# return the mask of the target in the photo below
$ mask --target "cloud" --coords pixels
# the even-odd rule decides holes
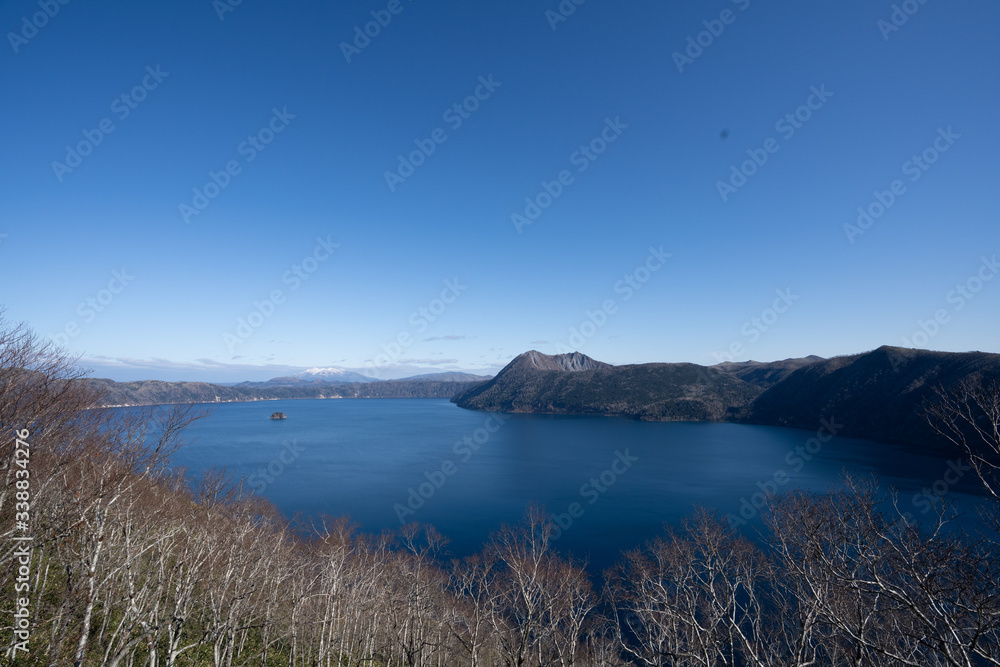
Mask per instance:
[[[454,364],[458,363],[458,359],[429,359],[407,358],[402,359],[398,359],[397,364],[420,364],[433,365]]]
[[[550,341],[546,340],[535,340],[528,343],[533,345],[537,344],[541,345],[542,344],[550,344]]]
[[[80,359],[81,367],[91,369],[93,377],[109,377],[118,381],[151,379],[178,380],[194,380],[214,382],[254,379],[265,379],[292,374],[304,369],[299,367],[277,364],[261,364],[228,363],[206,358],[179,362],[161,358],[142,359],[126,357],[113,357],[97,355]]]
[[[81,368],[90,369],[90,377],[107,378],[120,382],[154,379],[164,381],[194,381],[220,383],[236,383],[246,381],[265,381],[275,377],[291,376],[309,367],[304,367],[273,364],[230,363],[206,358],[179,362],[159,358],[143,359],[102,356],[80,358]],[[411,358],[395,360],[394,364],[376,369],[371,367],[346,367],[345,369],[381,379],[393,379],[426,373],[429,367],[441,371],[455,371],[496,373],[502,366],[486,362],[459,365],[459,359],[436,356],[432,358]],[[322,366],[331,364],[312,364]]]
[[[446,335],[444,336],[432,337],[421,339],[425,342],[446,340],[450,341],[474,338],[473,336],[457,335]]]

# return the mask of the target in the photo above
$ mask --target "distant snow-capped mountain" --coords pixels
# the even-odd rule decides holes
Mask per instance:
[[[364,383],[377,381],[376,379],[350,370],[334,367],[316,367],[294,374],[293,376],[273,378],[267,382],[271,384],[278,384],[327,383],[335,384],[348,383]]]
[[[334,377],[339,379],[345,377],[351,376],[356,377],[367,377],[343,368],[333,367],[316,367],[294,374],[297,376],[303,376],[329,378]]]
[[[347,383],[352,382],[373,382],[377,379],[359,373],[342,368],[334,367],[315,367],[295,374],[295,377],[301,378],[305,380],[319,380],[327,382]]]

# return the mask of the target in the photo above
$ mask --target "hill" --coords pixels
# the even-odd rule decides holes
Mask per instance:
[[[612,366],[581,355],[545,355],[533,350],[517,357],[493,379],[462,390],[452,400],[462,408],[505,412],[557,414],[595,414],[658,421],[729,421],[815,430],[822,418],[836,418],[843,426],[841,435],[898,443],[931,443],[938,439],[920,414],[922,403],[933,395],[935,386],[951,387],[962,379],[978,375],[1000,378],[1000,355],[977,352],[952,353],[884,347],[863,354],[825,359],[816,356],[772,362],[725,363],[710,367],[686,363],[664,363]]]
[[[475,383],[428,379],[346,383],[307,382],[299,384],[245,383],[234,386],[195,382],[164,382],[160,381],[116,382],[106,379],[81,379],[103,393],[102,404],[108,406],[124,406],[191,403],[242,402],[273,400],[317,398],[449,398]]]
[[[735,416],[734,411],[760,393],[763,389],[727,372],[710,372],[694,364],[652,364],[612,366],[580,354],[546,355],[533,350],[518,356],[492,379],[459,393],[453,400],[462,407],[492,411],[561,414],[601,414],[659,421],[690,420],[721,420]]]
[[[467,382],[476,383],[486,381],[494,377],[490,375],[478,375],[470,373],[450,371],[452,372],[442,372],[411,376],[401,379],[409,381],[429,381],[452,382]]]
[[[754,361],[738,362],[727,362],[708,368],[733,375],[749,383],[766,389],[782,380],[796,370],[819,361],[825,361],[822,357],[812,355],[802,358],[795,358],[772,362],[758,362]]]
[[[884,346],[867,353],[818,361],[796,370],[758,396],[741,414],[742,420],[752,423],[814,429],[821,417],[835,416],[844,426],[840,434],[888,442],[923,442],[935,439],[933,432],[920,414],[920,408],[925,399],[932,399],[935,386],[951,387],[962,379],[982,375],[995,378],[1000,377],[1000,355],[978,352],[958,353],[938,352]]]

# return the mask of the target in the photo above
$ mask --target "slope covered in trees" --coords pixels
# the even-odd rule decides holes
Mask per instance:
[[[547,356],[534,351],[520,355],[492,379],[460,391],[453,399],[460,407],[493,411],[561,414],[598,414],[656,421],[731,421],[814,429],[821,418],[835,417],[845,423],[841,435],[906,444],[941,443],[941,439],[920,415],[923,404],[933,397],[934,387],[954,388],[964,379],[1000,380],[1000,355],[983,353],[950,353],[883,347],[869,353],[826,359],[811,357],[766,363],[753,362],[727,363],[709,367],[683,363],[612,366],[578,355],[589,362],[575,361],[578,367],[562,368],[559,358],[567,355]]]
[[[233,386],[196,382],[166,382],[153,380],[126,382],[90,378],[83,380],[102,396],[103,406],[136,406],[192,403],[243,402],[313,398],[448,398],[478,382],[425,379],[412,379],[359,383],[313,383],[294,385],[262,383],[244,383]]]
[[[480,554],[459,561],[448,558],[447,541],[431,527],[405,526],[393,535],[361,536],[344,517],[291,524],[266,502],[220,474],[206,476],[197,489],[169,469],[169,454],[183,444],[184,427],[200,415],[189,407],[112,410],[90,409],[103,400],[69,363],[24,328],[0,325],[0,452],[5,483],[0,491],[0,637],[7,664],[38,666],[399,666],[502,665],[516,667],[615,665],[971,665],[1000,663],[1000,551],[996,504],[991,505],[980,535],[945,529],[950,512],[939,506],[939,521],[920,526],[883,508],[869,485],[848,480],[843,491],[827,495],[792,493],[772,499],[763,540],[749,541],[707,510],[628,553],[596,589],[583,564],[553,549],[554,526],[542,510],[529,509],[521,526],[499,526]],[[935,424],[956,446],[967,449],[976,470],[995,490],[1000,453],[1000,385],[966,383],[936,403]]]
[[[842,435],[866,438],[880,441],[906,443],[925,442],[934,439],[934,432],[920,414],[922,405],[935,398],[935,388],[955,389],[965,380],[978,379],[994,382],[1000,379],[1000,355],[977,352],[953,353],[883,347],[868,353],[823,360],[800,368],[758,396],[743,413],[743,419],[753,423],[814,429],[819,415],[834,415],[845,418]]]
[[[563,414],[601,414],[653,420],[722,420],[735,416],[735,411],[761,392],[760,388],[742,380],[734,374],[710,371],[694,364],[653,364],[610,366],[576,353],[580,358],[573,364],[561,364],[564,355],[551,356],[532,351],[518,356],[492,379],[459,392],[453,399],[461,407],[494,411]]]

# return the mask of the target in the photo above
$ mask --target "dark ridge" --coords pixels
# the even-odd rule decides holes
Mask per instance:
[[[868,353],[824,359],[816,356],[772,362],[725,363],[710,367],[681,363],[610,366],[580,354],[549,356],[533,351],[518,356],[491,380],[463,389],[452,400],[462,408],[519,413],[607,415],[657,421],[728,421],[816,430],[822,419],[834,419],[843,426],[839,435],[903,444],[937,444],[938,438],[922,415],[922,405],[933,397],[935,387],[951,388],[964,379],[977,377],[1000,378],[1000,355],[979,352],[949,353],[884,346]]]
[[[329,398],[450,398],[458,392],[476,383],[432,380],[428,379],[349,383],[307,383],[303,385],[272,385],[268,383],[250,383],[232,386],[195,382],[176,382],[146,381],[118,383],[107,379],[81,379],[103,393],[103,406],[124,406],[195,403],[244,402],[273,400]]]
[[[579,353],[551,356],[532,351],[516,357],[491,380],[472,387],[456,395],[453,401],[462,407],[494,411],[559,414],[602,414],[658,421],[687,420],[721,420],[732,415],[732,406],[742,405],[762,390],[730,374],[692,364],[651,364],[615,366],[596,361]]]
[[[842,435],[899,443],[923,443],[937,441],[934,433],[921,414],[921,405],[934,397],[934,387],[951,388],[962,380],[979,376],[1000,377],[1000,355],[979,352],[951,353],[884,346],[868,353],[825,360],[801,368],[761,394],[742,414],[743,420],[752,423],[815,429],[820,417],[836,417],[843,425]]]

